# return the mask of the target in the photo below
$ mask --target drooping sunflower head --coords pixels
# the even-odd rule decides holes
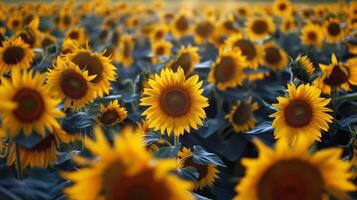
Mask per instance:
[[[118,58],[119,62],[120,63],[126,67],[130,67],[133,63],[134,62],[133,55],[134,50],[135,46],[134,39],[129,35],[125,34],[120,37],[119,48],[120,53]]]
[[[284,70],[288,63],[289,62],[287,53],[276,44],[272,42],[268,42],[270,43],[265,43],[262,48],[262,50],[261,63],[265,66],[272,68],[274,70]]]
[[[183,147],[181,151],[177,154],[181,160],[179,161],[180,163],[180,168],[192,167],[196,169],[199,175],[197,181],[195,185],[195,189],[197,190],[199,189],[200,190],[206,187],[212,187],[218,177],[219,170],[218,170],[216,165],[212,164],[200,164],[193,161],[192,156],[192,152],[189,148]]]
[[[171,54],[171,49],[173,45],[169,41],[161,40],[162,41],[154,42],[152,45],[152,50],[153,62],[156,63],[160,62],[160,58],[158,57],[169,57]]]
[[[356,189],[355,185],[349,181],[352,174],[349,170],[351,165],[348,161],[344,161],[340,159],[343,150],[337,148],[331,149],[321,150],[315,153],[310,153],[308,150],[309,145],[307,145],[308,141],[303,140],[296,145],[292,147],[284,140],[278,140],[275,151],[258,140],[254,140],[259,153],[259,157],[252,159],[243,159],[242,162],[247,170],[245,176],[235,188],[237,195],[233,200],[243,200],[248,199],[252,200],[273,199],[328,199],[328,194],[331,194],[338,199],[349,199],[347,193]]]
[[[333,118],[328,112],[333,111],[327,107],[331,99],[320,97],[321,91],[316,87],[309,84],[301,85],[297,87],[293,84],[288,84],[288,97],[277,97],[278,103],[272,105],[278,110],[270,116],[275,118],[272,125],[275,129],[275,138],[286,138],[289,143],[293,145],[300,140],[307,141],[312,144],[315,140],[320,141],[321,134],[321,130],[328,131],[329,127],[328,123],[331,123]]]
[[[332,90],[337,90],[341,88],[347,91],[351,90],[349,85],[351,84],[353,85],[357,85],[357,69],[356,71],[357,59],[355,58],[350,59],[344,64],[339,62],[336,57],[334,53],[331,58],[332,62],[330,65],[319,64],[320,68],[321,68],[322,74],[319,78],[315,80],[316,85],[321,89],[323,93],[328,94],[330,94]]]
[[[2,47],[0,47],[0,71],[4,72],[5,71],[9,71],[15,68],[27,69],[30,68],[32,62],[34,57],[34,53],[32,49],[19,38],[13,38],[2,43]]]
[[[231,123],[236,133],[237,132],[238,133],[247,131],[255,127],[256,121],[256,120],[253,114],[259,107],[257,103],[256,102],[252,103],[252,99],[251,98],[247,99],[249,100],[243,101],[238,100],[235,105],[231,108],[231,111],[227,114],[225,118]]]
[[[44,83],[44,76],[39,74],[35,74],[31,71],[22,71],[18,68],[14,68],[12,71],[12,75],[11,80],[3,79],[1,81],[2,83],[0,87],[0,96],[2,104],[1,107],[1,111],[3,128],[8,131],[10,136],[15,136],[22,131],[26,135],[30,135],[34,131],[41,135],[45,135],[46,129],[50,131],[54,128],[59,128],[59,124],[56,119],[61,118],[65,115],[55,107],[60,103],[60,99],[52,98],[52,94],[49,89]]]
[[[176,135],[184,134],[184,131],[190,133],[190,128],[197,129],[199,125],[203,125],[202,120],[207,116],[203,108],[208,106],[208,99],[202,95],[203,89],[201,89],[202,81],[199,81],[199,75],[194,75],[187,79],[185,78],[184,72],[180,67],[176,73],[167,67],[161,71],[161,73],[148,81],[148,87],[144,88],[143,96],[140,105],[149,107],[142,113],[146,116],[149,127],[154,129],[155,131],[160,130],[162,134],[166,133],[170,135],[172,132]]]
[[[273,4],[273,11],[275,15],[282,17],[287,17],[291,16],[293,12],[293,8],[289,0],[275,0]]]
[[[241,85],[245,77],[244,71],[243,70],[248,64],[246,60],[245,55],[244,57],[239,49],[232,49],[221,49],[218,57],[216,61],[213,65],[211,70],[209,74],[208,81],[213,84],[217,85],[218,89],[224,90],[229,87],[236,87],[237,85]]]
[[[180,12],[179,14],[175,16],[171,24],[171,30],[172,34],[176,37],[180,37],[188,34],[189,33],[191,28],[190,21],[189,17],[183,12]]]
[[[193,196],[189,192],[192,188],[192,183],[178,178],[170,172],[176,168],[176,161],[172,159],[158,160],[153,160],[149,153],[145,148],[141,135],[129,131],[116,135],[113,148],[109,143],[102,132],[97,129],[95,131],[96,141],[90,139],[87,143],[88,149],[101,159],[95,162],[88,163],[84,163],[90,166],[70,173],[63,173],[65,178],[73,181],[73,185],[65,189],[65,193],[71,198],[81,200],[110,199],[125,199],[129,200],[148,199],[189,200],[193,200]],[[87,192],[85,193],[81,192],[84,188]]]
[[[200,21],[195,24],[194,30],[195,42],[199,44],[203,42],[205,42],[210,41],[210,40],[212,36],[215,31],[215,27],[216,28],[214,23],[213,20],[211,20],[205,19],[207,20]]]
[[[66,62],[71,62],[78,66],[80,70],[87,70],[89,76],[95,75],[95,78],[89,81],[95,85],[97,93],[97,95],[101,97],[105,94],[109,94],[109,90],[111,89],[110,82],[116,80],[116,67],[111,64],[111,60],[103,55],[98,53],[93,52],[88,49],[77,49],[72,53],[66,55]]]
[[[97,117],[97,122],[106,127],[111,127],[123,122],[123,120],[127,118],[127,112],[126,108],[120,105],[118,101],[119,100],[113,100],[115,101],[111,101],[107,106],[105,106],[101,104],[100,107],[100,112],[98,116]]]
[[[198,53],[199,48],[190,46],[185,47],[183,45],[180,49],[176,58],[170,62],[169,63],[167,66],[173,70],[175,72],[181,67],[186,75],[190,74],[194,69],[195,65],[199,63],[200,57]]]
[[[82,70],[76,65],[72,62],[65,62],[60,56],[56,61],[54,68],[49,70],[47,74],[47,84],[51,89],[57,93],[60,98],[64,99],[64,109],[71,108],[76,111],[91,102],[96,98],[96,89],[94,85],[90,81],[92,80],[97,76],[88,74],[88,70]]]
[[[308,56],[304,55],[306,56],[298,56],[290,66],[291,68],[291,70],[294,76],[295,77],[303,81],[304,82],[308,82],[314,72],[314,68],[312,63],[308,57]]]
[[[324,37],[322,31],[321,33],[321,28],[319,25],[315,24],[308,24],[304,26],[301,31],[301,35],[300,38],[303,45],[309,46],[313,46],[319,49],[321,48],[323,41]]]
[[[340,22],[338,19],[334,18],[330,18],[327,22],[325,22],[324,26],[324,30],[325,36],[327,40],[327,41],[332,43],[335,42],[339,42],[343,38],[344,34],[343,28],[341,27]]]
[[[265,16],[267,17],[254,17],[248,21],[247,22],[246,26],[247,28],[247,33],[250,39],[255,41],[256,40],[261,40],[268,37],[269,35],[274,33],[275,31],[275,26],[271,17]]]

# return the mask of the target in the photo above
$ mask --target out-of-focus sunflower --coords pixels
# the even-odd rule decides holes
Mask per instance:
[[[227,48],[229,49],[220,49],[219,56],[216,61],[213,65],[208,77],[209,82],[216,85],[219,89],[224,90],[229,87],[235,87],[243,82],[245,75],[243,70],[248,64],[246,60],[245,55],[244,57],[239,49],[233,49]]]
[[[212,164],[199,164],[194,162],[192,158],[192,152],[189,148],[183,147],[181,151],[178,153],[179,159],[180,157],[179,163],[179,167],[181,168],[192,167],[196,169],[198,173],[199,176],[195,185],[195,189],[202,189],[205,187],[213,187],[213,185],[218,177],[219,170],[217,169],[216,165]]]
[[[248,63],[248,67],[255,69],[258,67],[261,56],[261,51],[251,40],[247,39],[246,39],[240,34],[235,34],[237,35],[233,35],[226,40],[225,42],[229,48],[236,48],[240,49],[243,56],[245,56]]]
[[[255,117],[254,117],[253,113],[259,108],[258,103],[254,102],[253,104],[251,98],[247,99],[249,100],[243,101],[238,100],[235,105],[231,108],[231,111],[227,114],[225,118],[231,123],[235,131],[238,133],[247,131],[255,127],[256,121]]]
[[[282,17],[288,17],[292,16],[293,12],[293,7],[289,0],[275,0],[273,4],[273,11],[275,15]]]
[[[64,114],[55,107],[60,103],[60,99],[53,98],[49,88],[44,83],[45,77],[39,74],[35,74],[31,71],[23,71],[21,72],[19,68],[13,68],[11,76],[12,74],[11,80],[1,79],[0,94],[1,105],[0,110],[2,117],[2,123],[3,127],[10,136],[15,136],[23,131],[25,135],[30,135],[34,131],[43,136],[44,136],[47,128],[50,132],[54,128],[59,128],[59,124],[56,119],[64,117]]]
[[[126,108],[120,105],[118,101],[119,100],[115,100],[113,101],[112,101],[106,106],[105,107],[102,103],[100,106],[100,112],[98,116],[97,117],[97,122],[106,127],[111,127],[116,125],[120,123],[125,119],[127,118],[127,112]]]
[[[143,106],[149,106],[143,113],[146,117],[149,127],[154,129],[155,131],[160,130],[162,134],[166,133],[170,136],[172,132],[177,136],[185,133],[183,131],[190,132],[190,128],[197,129],[199,125],[203,124],[202,120],[207,116],[203,108],[208,107],[208,99],[202,95],[203,90],[201,87],[203,82],[199,80],[199,75],[194,75],[187,79],[186,78],[183,71],[180,67],[175,74],[169,67],[162,70],[160,75],[157,75],[148,81],[149,86],[144,88],[143,96],[140,105]]]
[[[11,14],[7,19],[6,23],[6,27],[10,30],[14,31],[15,32],[19,30],[23,27],[22,20],[22,16],[18,13],[14,12],[16,13]]]
[[[40,46],[44,49],[48,48],[47,47],[52,45],[56,43],[56,37],[55,37],[52,35],[48,33],[46,33],[41,37]]]
[[[319,49],[321,48],[324,38],[323,34],[321,30],[321,26],[314,24],[308,24],[304,26],[301,31],[301,35],[300,38],[303,45],[309,46],[313,46]]]
[[[134,63],[133,54],[135,46],[134,39],[129,35],[126,34],[121,36],[119,46],[119,51],[120,53],[118,58],[119,62],[120,63],[125,67],[129,67]]]
[[[197,47],[193,47],[189,45],[190,46],[184,47],[183,45],[180,49],[176,58],[170,62],[169,63],[167,66],[173,70],[175,72],[177,71],[179,67],[181,67],[186,75],[188,75],[193,72],[195,65],[199,63],[200,58],[198,52],[199,49]]]
[[[220,23],[218,28],[216,29],[220,29],[220,31],[227,35],[236,34],[240,33],[240,29],[239,29],[237,24],[235,23],[234,18],[233,16],[230,16],[228,17],[224,20],[221,22]]]
[[[247,168],[246,174],[235,189],[238,194],[233,200],[283,199],[329,199],[328,194],[331,194],[338,199],[349,199],[347,192],[353,191],[357,188],[349,179],[352,175],[350,171],[351,163],[340,159],[342,153],[342,149],[334,148],[322,150],[312,154],[308,150],[308,141],[303,140],[296,145],[292,147],[284,140],[278,140],[274,151],[258,140],[254,140],[258,149],[259,157],[251,159],[246,158],[242,160],[243,165]]]
[[[214,21],[209,19],[205,19],[196,23],[194,29],[194,36],[195,42],[199,44],[203,42],[209,42],[215,30],[215,25]]]
[[[313,74],[314,72],[314,68],[312,63],[308,57],[308,56],[304,55],[306,56],[298,56],[295,60],[295,62],[296,66],[292,67],[291,70],[294,76],[295,77],[305,82],[308,82],[310,78]]]
[[[289,143],[293,145],[302,140],[312,143],[316,140],[320,142],[321,130],[328,131],[329,127],[328,123],[331,123],[333,118],[328,112],[332,112],[332,110],[326,107],[331,100],[321,97],[320,98],[321,92],[317,87],[307,84],[301,85],[297,87],[292,83],[288,85],[288,97],[278,97],[277,99],[279,103],[273,105],[278,111],[270,116],[275,118],[272,125],[275,129],[275,138],[286,138]]]
[[[90,81],[94,79],[97,75],[88,75],[88,70],[81,70],[78,66],[71,62],[64,62],[61,58],[57,58],[54,68],[49,70],[46,74],[47,78],[47,84],[58,96],[60,98],[64,99],[64,109],[71,108],[76,111],[91,102],[96,98],[96,89],[94,85]]]
[[[67,31],[64,39],[66,40],[69,39],[77,41],[78,44],[81,45],[85,45],[87,43],[88,39],[85,29],[82,27],[76,27]]]
[[[287,17],[289,18],[285,18],[282,22],[281,27],[280,25],[280,30],[285,33],[286,32],[291,32],[296,31],[296,27],[297,25],[295,19],[292,17]]]
[[[345,43],[348,49],[348,51],[352,54],[357,55],[357,43],[351,42],[347,42]]]
[[[275,26],[271,17],[267,16],[261,17],[253,17],[249,20],[247,21],[246,25],[247,29],[247,33],[250,39],[253,40],[261,40],[267,38],[267,37],[275,32]]]
[[[6,29],[4,27],[0,27],[0,47],[1,47],[4,45],[2,44],[5,40],[6,42],[6,37],[5,32],[6,34]]]
[[[340,42],[344,35],[344,32],[342,28],[338,19],[334,18],[330,18],[324,25],[324,30],[325,36],[327,40],[327,41],[332,43],[335,42]]]
[[[34,18],[30,23],[25,29],[17,33],[16,36],[22,39],[24,43],[28,44],[30,48],[40,47],[40,38],[42,37],[43,33],[40,32],[38,28],[40,22],[38,18]]]
[[[169,31],[168,27],[164,24],[156,26],[155,25],[153,29],[150,33],[150,37],[151,41],[158,42],[156,41],[164,40],[166,35],[167,35]]]
[[[246,18],[251,15],[252,11],[250,9],[248,5],[240,4],[239,5],[235,10],[236,17],[237,16],[241,18]]]
[[[141,136],[145,139],[147,134],[149,133],[151,129],[149,127],[148,121],[144,120],[141,122],[136,124],[136,132],[143,135]],[[155,142],[148,145],[147,146],[147,150],[151,153],[157,152],[161,146],[162,147],[169,145],[161,138]]]
[[[189,34],[191,28],[190,21],[189,17],[184,12],[180,12],[179,14],[175,16],[171,24],[171,32],[173,35],[174,36],[178,38],[183,36]]]
[[[278,47],[278,45],[272,42],[268,42],[263,45],[262,48],[261,64],[265,66],[270,67],[274,70],[283,70],[288,65],[288,61],[289,62],[287,53],[282,49]]]
[[[47,168],[50,163],[54,163],[57,159],[57,149],[61,143],[69,143],[73,141],[73,137],[72,137],[62,130],[57,128],[53,128],[53,133],[47,135],[37,144],[31,148],[23,147],[25,146],[18,145],[19,155],[20,162],[21,168],[31,167],[36,167]],[[16,161],[16,144],[13,142],[9,142],[9,153],[7,159],[7,165],[12,166]]]
[[[68,39],[64,40],[62,45],[61,56],[66,56],[64,55],[70,54],[79,49],[80,47],[80,46],[77,41],[71,39]]]
[[[94,84],[96,88],[97,94],[99,97],[103,97],[104,94],[108,94],[111,88],[110,81],[114,81],[116,78],[116,67],[111,64],[111,60],[101,54],[90,51],[92,50],[81,48],[83,49],[78,49],[74,52],[66,55],[66,59],[71,62],[75,64],[82,70],[87,70],[89,76],[96,75],[90,82]]]
[[[75,24],[79,20],[76,17],[76,15],[70,15],[70,12],[63,10],[62,10],[55,16],[54,21],[57,28],[63,31],[64,30],[69,28]]]
[[[19,38],[14,38],[9,40],[2,43],[2,47],[0,47],[0,71],[9,71],[14,68],[29,69],[34,57],[34,53],[32,49]]]
[[[332,62],[330,65],[328,65],[320,64],[320,69],[321,67],[322,74],[319,78],[315,80],[315,84],[320,88],[322,92],[326,94],[330,94],[333,89],[337,90],[341,88],[347,91],[351,90],[349,85],[351,84],[353,85],[357,85],[357,58],[353,58],[348,60],[345,64],[341,63],[339,63],[334,53],[331,58]]]
[[[132,28],[132,29],[136,28],[139,24],[140,22],[140,17],[137,15],[133,15],[127,18],[125,23],[127,28]]]
[[[149,197],[153,199],[184,200],[192,200],[193,196],[187,191],[193,188],[193,184],[187,181],[180,179],[169,172],[175,169],[176,165],[176,161],[172,159],[158,160],[153,160],[151,156],[146,150],[143,144],[142,136],[139,134],[129,134],[130,130],[116,136],[114,140],[114,145],[113,149],[107,140],[101,130],[95,129],[96,141],[90,140],[87,141],[87,148],[93,153],[101,159],[91,163],[83,161],[88,167],[72,172],[65,173],[63,176],[67,179],[71,180],[74,184],[65,189],[65,193],[72,199],[85,200],[108,199],[144,199]],[[88,160],[84,158],[78,160]],[[83,190],[88,191],[83,194]]]
[[[155,42],[152,45],[152,50],[153,62],[155,63],[159,63],[161,61],[160,57],[169,57],[171,54],[171,49],[173,45],[168,41],[163,40]]]
[[[119,49],[118,47],[113,45],[110,45],[106,47],[105,48],[103,55],[109,58],[114,62],[119,62],[119,56],[120,58],[119,53],[120,55]]]

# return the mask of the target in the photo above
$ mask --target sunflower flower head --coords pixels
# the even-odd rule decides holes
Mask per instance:
[[[314,68],[312,63],[308,57],[309,56],[298,56],[290,65],[293,76],[306,83],[307,82],[310,80],[314,72]]]

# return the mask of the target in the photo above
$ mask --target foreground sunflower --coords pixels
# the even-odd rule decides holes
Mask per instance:
[[[0,71],[9,71],[15,67],[19,67],[22,69],[26,69],[30,68],[30,66],[34,58],[34,53],[32,49],[25,43],[23,42],[21,38],[15,38],[2,42],[2,46],[0,48]]]
[[[268,42],[263,45],[262,49],[261,64],[268,67],[272,68],[274,70],[284,70],[288,63],[289,62],[287,53],[276,44],[272,42]]]
[[[161,71],[160,75],[157,75],[153,78],[149,79],[148,84],[144,89],[143,96],[140,105],[143,106],[149,106],[143,113],[146,118],[150,128],[153,128],[155,131],[160,130],[162,134],[166,133],[170,136],[172,132],[177,136],[185,133],[183,131],[190,132],[190,127],[197,129],[199,125],[203,125],[202,119],[206,118],[206,114],[203,108],[208,107],[208,99],[202,95],[204,89],[201,89],[202,83],[199,79],[199,75],[194,75],[186,80],[183,69],[179,68],[177,72],[174,72],[170,69],[166,68]]]
[[[289,96],[285,97],[277,97],[279,104],[272,104],[278,111],[270,116],[275,118],[272,125],[275,129],[275,138],[286,138],[289,143],[293,145],[301,140],[307,141],[312,144],[315,140],[320,141],[321,134],[321,130],[328,131],[329,127],[328,123],[331,123],[333,118],[328,112],[332,112],[332,110],[326,107],[330,100],[325,98],[320,97],[321,91],[316,87],[309,84],[301,85],[297,87],[293,84],[288,84],[288,90]]]
[[[89,76],[87,70],[81,70],[78,66],[71,62],[66,62],[59,58],[58,58],[55,65],[53,69],[51,69],[46,73],[47,79],[47,83],[50,88],[58,94],[58,97],[64,99],[64,108],[66,109],[71,107],[75,111],[76,111],[93,101],[96,97],[96,89],[94,85],[90,81],[94,79],[96,75]]]
[[[173,159],[161,160],[154,160],[146,150],[142,139],[141,134],[134,134],[130,131],[126,131],[116,136],[114,140],[114,148],[109,143],[100,129],[95,129],[96,141],[88,140],[87,147],[92,153],[100,158],[94,162],[90,162],[83,158],[75,160],[80,160],[82,164],[89,166],[73,172],[64,173],[65,178],[73,181],[73,185],[65,189],[65,193],[72,199],[81,200],[94,200],[101,199],[105,200],[122,199],[151,199],[188,200],[193,199],[193,197],[188,191],[194,186],[189,182],[182,180],[169,172],[175,169],[176,163]]]
[[[199,63],[200,57],[198,53],[199,48],[190,46],[185,47],[183,45],[180,49],[176,58],[170,62],[169,63],[167,66],[173,70],[175,72],[181,67],[186,75],[188,75],[193,72],[195,65]]]
[[[307,24],[302,28],[301,33],[300,39],[303,45],[310,46],[310,47],[313,46],[317,48],[318,49],[320,49],[322,45],[324,37],[323,33],[321,32],[321,28],[319,25],[313,24]]]
[[[234,129],[237,133],[247,131],[255,127],[256,121],[256,120],[253,114],[259,107],[257,103],[252,103],[252,99],[251,98],[247,99],[249,100],[243,101],[238,100],[236,104],[232,107],[230,113],[226,115],[226,119],[231,123]]]
[[[328,94],[330,94],[334,89],[337,91],[342,88],[346,91],[350,91],[350,84],[355,85],[357,85],[357,58],[353,58],[348,60],[345,64],[341,63],[339,63],[335,55],[334,53],[331,58],[332,62],[330,65],[319,64],[322,72],[322,75],[317,79],[316,79],[314,83],[321,89],[323,93]]]
[[[106,127],[110,127],[114,126],[119,123],[120,123],[125,119],[127,118],[127,111],[125,107],[120,106],[118,100],[113,100],[115,101],[111,101],[107,106],[105,106],[101,104],[100,107],[100,113],[98,117],[97,116],[97,121],[101,124]]]
[[[192,158],[192,152],[189,148],[183,147],[181,151],[178,154],[180,161],[179,159],[180,168],[192,167],[196,169],[199,175],[199,176],[195,185],[195,190],[199,189],[201,190],[205,187],[213,187],[213,185],[218,177],[219,170],[218,170],[216,165],[212,164],[199,164],[194,162]]]
[[[246,60],[245,55],[244,57],[239,49],[233,49],[229,48],[227,49],[221,49],[218,57],[216,61],[213,65],[210,72],[209,71],[208,81],[213,84],[217,85],[218,89],[224,90],[228,88],[236,87],[237,85],[241,85],[245,77],[244,71],[243,70],[248,64]]]
[[[251,17],[253,18],[249,20],[246,25],[247,29],[247,33],[250,39],[254,41],[259,40],[261,40],[267,38],[267,37],[275,32],[275,26],[271,17],[266,17],[268,16],[264,17]]]
[[[352,173],[348,170],[352,167],[349,162],[341,160],[342,150],[337,148],[322,150],[312,154],[308,150],[308,141],[302,140],[295,146],[291,147],[285,140],[278,140],[274,151],[258,140],[254,140],[259,152],[259,157],[252,159],[243,159],[242,162],[247,169],[246,174],[235,189],[238,194],[233,200],[273,200],[282,199],[286,200],[291,199],[311,200],[328,199],[328,194],[331,194],[338,199],[349,199],[347,192],[356,190],[356,186],[350,180]]]
[[[21,72],[19,68],[14,68],[12,71],[12,76],[11,80],[5,79],[0,80],[2,83],[0,87],[0,102],[1,100],[0,110],[2,117],[2,124],[4,129],[7,130],[10,136],[15,136],[23,131],[25,135],[30,135],[34,131],[43,136],[44,136],[47,128],[50,132],[54,128],[59,128],[59,124],[56,119],[64,117],[64,113],[63,113],[55,107],[60,103],[60,99],[52,98],[52,94],[47,86],[44,85],[45,77],[39,74],[35,74],[31,71],[23,71]]]

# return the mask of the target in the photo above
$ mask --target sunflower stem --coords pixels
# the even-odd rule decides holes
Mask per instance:
[[[22,180],[23,178],[21,166],[21,164],[19,150],[19,145],[15,143],[15,148],[16,160],[15,164],[17,176],[17,179]]]

